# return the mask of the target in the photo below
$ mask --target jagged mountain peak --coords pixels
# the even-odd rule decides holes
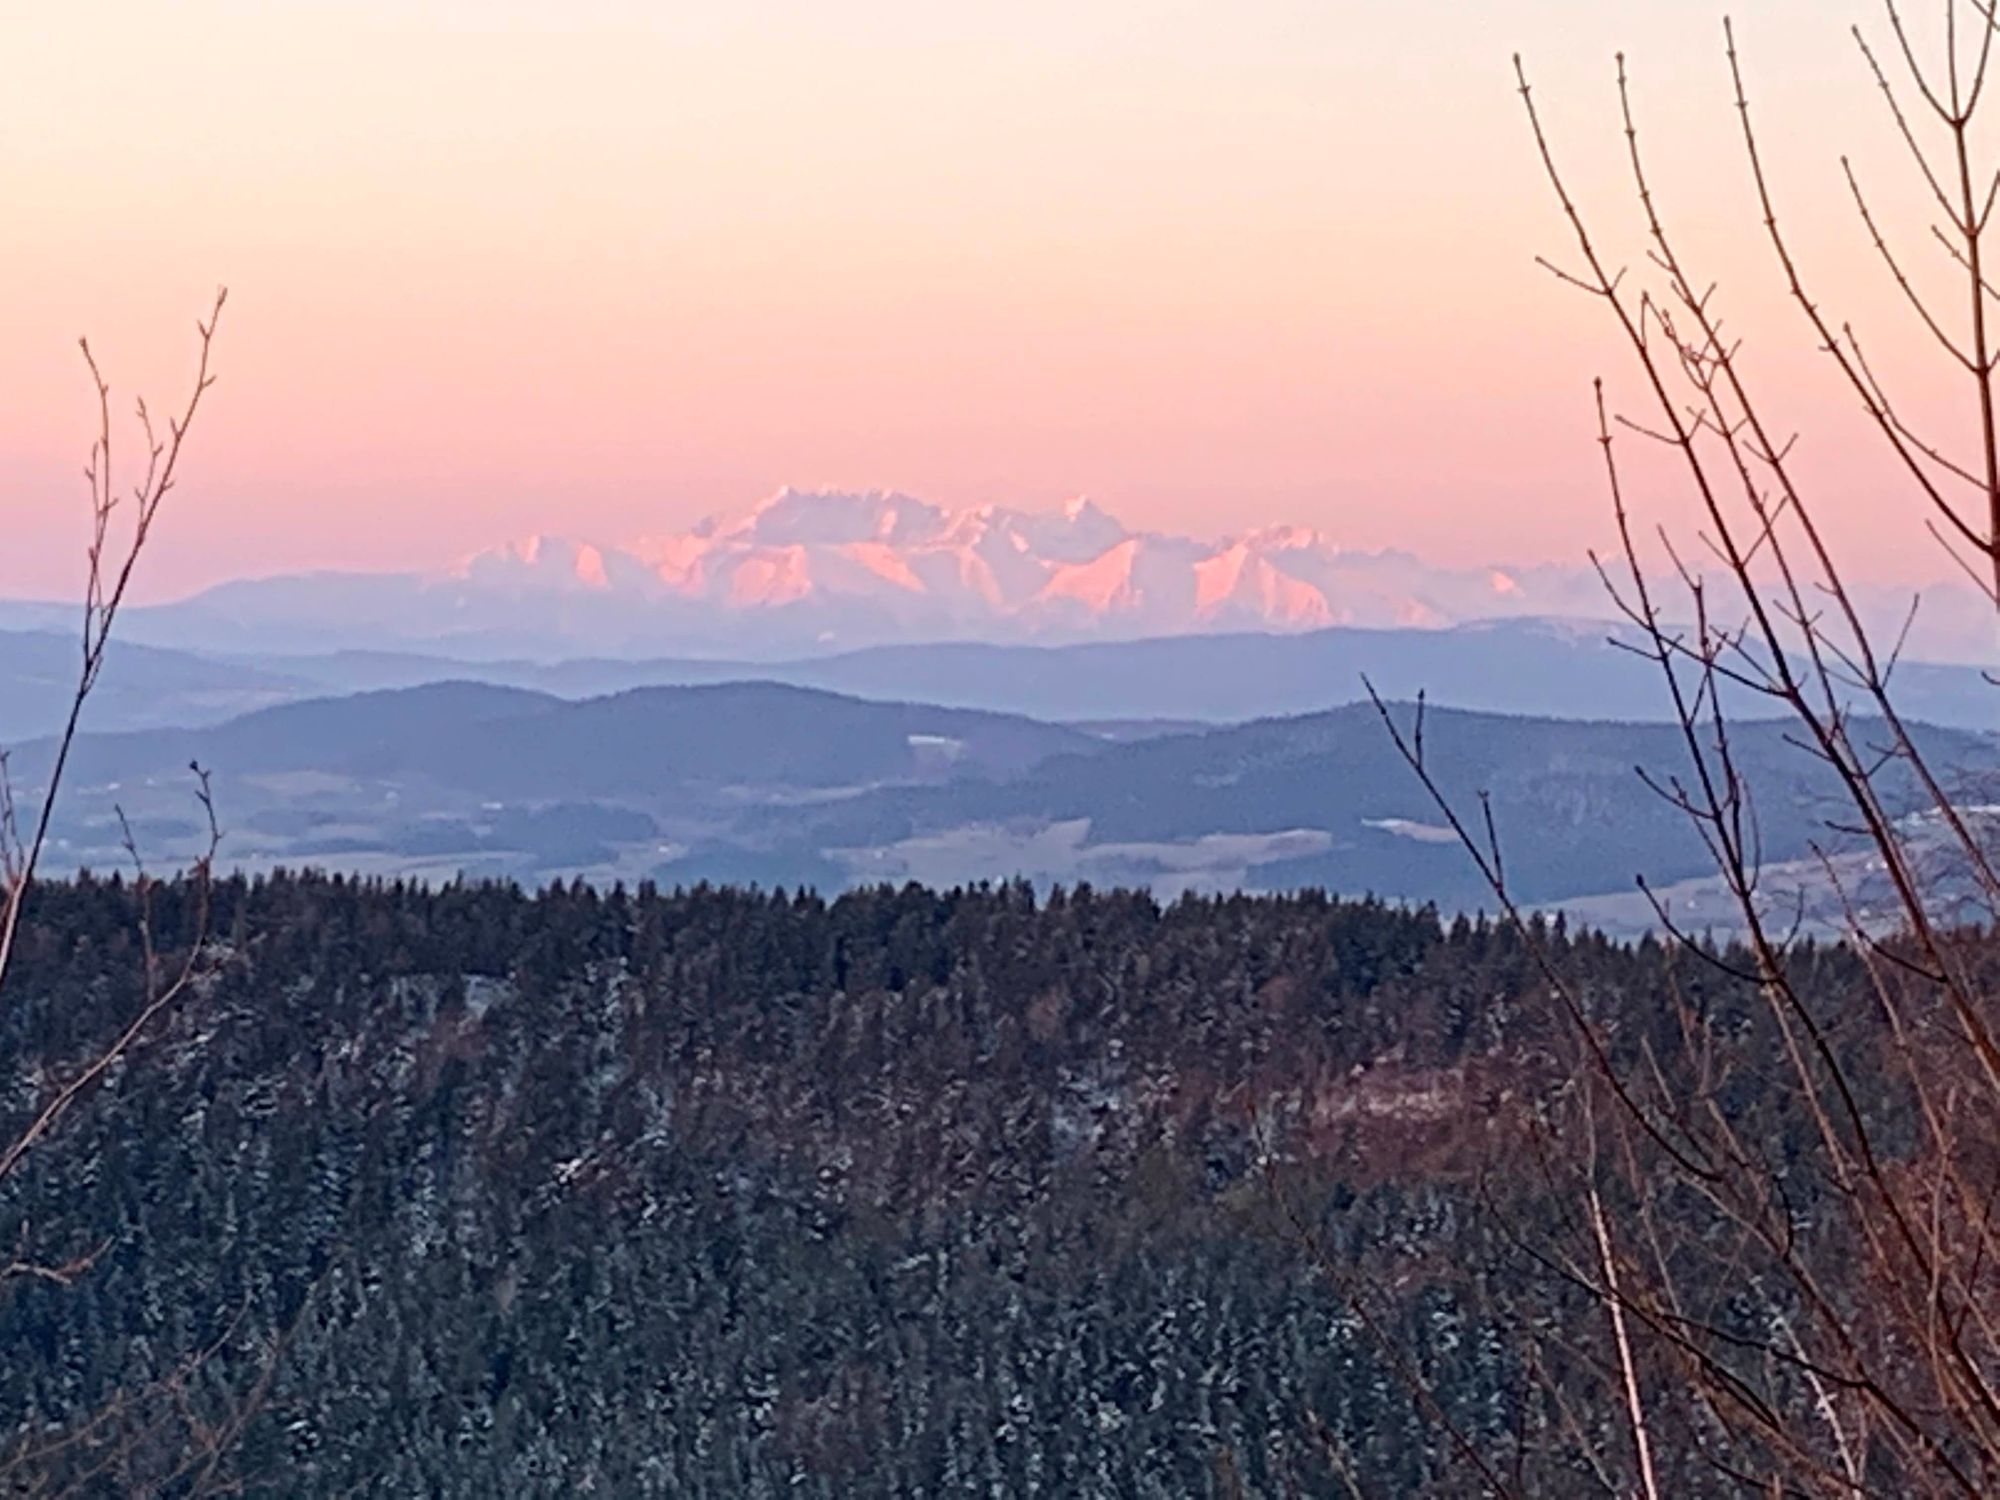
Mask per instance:
[[[815,544],[841,546],[876,541],[911,546],[935,538],[948,521],[946,511],[902,492],[879,490],[852,492],[826,489],[804,490],[785,485],[754,508],[727,533],[772,545]]]
[[[437,643],[455,639],[520,653],[777,653],[914,640],[1072,640],[1251,629],[1297,631],[1332,625],[1445,626],[1473,619],[1605,613],[1599,585],[1585,568],[1439,568],[1403,551],[1358,549],[1306,525],[1265,525],[1213,539],[1131,528],[1109,508],[1085,495],[1042,509],[991,504],[945,507],[898,490],[805,489],[787,486],[745,511],[620,544],[547,534],[524,536],[431,575],[344,575],[303,590],[297,579],[230,585],[228,616],[243,618],[255,592],[256,631],[294,619],[320,641],[343,588],[352,596],[353,637]]]

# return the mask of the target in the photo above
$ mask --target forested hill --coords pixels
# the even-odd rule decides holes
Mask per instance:
[[[833,901],[774,894],[383,885],[290,876],[218,887],[207,980],[4,1187],[0,1239],[54,1258],[104,1249],[70,1287],[18,1278],[0,1300],[0,1436],[11,1451],[72,1437],[71,1473],[108,1461],[116,1493],[168,1493],[171,1445],[141,1440],[175,1370],[198,1414],[248,1409],[228,1467],[257,1496],[1344,1494],[1327,1454],[1354,1464],[1366,1493],[1459,1492],[1441,1445],[1279,1209],[1289,1203],[1343,1260],[1395,1267],[1394,1331],[1420,1349],[1456,1419],[1488,1437],[1525,1421],[1505,1343],[1430,1279],[1491,1255],[1463,1210],[1482,1123],[1541,1044],[1523,1000],[1540,981],[1518,938],[1491,928],[1312,896],[1180,901],[1086,891],[868,889]],[[0,1020],[0,1129],[9,1140],[60,1071],[133,1013],[141,962],[130,887],[92,880],[37,889]],[[1665,1025],[1657,951],[1552,937],[1628,1044]],[[165,889],[154,914],[164,950],[187,941],[187,892]]]
[[[207,832],[191,794],[190,761],[209,769],[227,837],[221,858],[251,871],[308,866],[435,880],[463,874],[536,883],[582,876],[598,884],[727,882],[822,889],[912,880],[939,887],[1024,876],[1036,882],[1208,890],[1321,888],[1477,911],[1493,898],[1369,702],[1226,727],[1115,725],[1092,732],[1003,714],[863,699],[763,682],[642,689],[576,702],[521,689],[460,682],[285,704],[202,729],[81,736],[68,763],[71,781],[50,837],[72,866],[123,867],[128,835],[158,867],[194,856]],[[1660,792],[1686,766],[1687,740],[1669,724],[1539,719],[1431,708],[1423,717],[1427,768],[1461,813],[1489,799],[1514,897],[1533,903],[1577,903],[1631,892],[1640,873],[1657,888],[1714,875],[1698,825]],[[1818,852],[1843,855],[1855,841],[1828,826],[1840,780],[1777,719],[1732,722],[1730,754],[1756,796],[1758,854],[1767,863],[1799,862],[1824,887]],[[1984,803],[1993,742],[1962,731],[1915,726],[1912,731],[1953,793]],[[1932,806],[1926,788],[1894,759],[1878,769],[1873,789],[1892,816]],[[54,759],[55,741],[25,745],[10,764],[18,788],[34,789]],[[1843,926],[1831,891],[1809,913],[1823,929]],[[1407,736],[1419,728],[1414,704],[1387,709]],[[1886,740],[1886,728],[1855,719],[1856,742]]]

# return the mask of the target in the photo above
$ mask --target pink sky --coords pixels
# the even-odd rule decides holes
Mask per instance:
[[[1596,311],[1533,270],[1531,254],[1564,246],[1511,91],[1509,53],[1526,51],[1584,188],[1629,230],[1616,176],[1609,55],[1631,51],[1667,204],[1729,283],[1845,535],[1880,574],[1938,574],[1882,464],[1843,436],[1852,406],[1809,355],[1755,236],[1723,91],[1719,8],[1698,0],[964,0],[739,0],[532,0],[71,0],[10,16],[0,144],[9,273],[0,297],[2,593],[57,593],[73,585],[89,404],[73,338],[88,332],[122,391],[175,392],[209,288],[232,286],[217,390],[147,582],[155,597],[245,572],[426,565],[527,530],[616,540],[743,508],[781,484],[902,488],[939,501],[1047,505],[1085,491],[1137,524],[1215,534],[1286,520],[1452,562],[1576,559],[1605,529],[1587,406],[1589,377],[1630,373]],[[1888,176],[1887,138],[1844,27],[1877,11],[1863,0],[1766,0],[1740,27],[1796,228],[1834,285],[1868,282],[1849,305],[1886,350],[1916,352],[1840,201],[1839,151]]]

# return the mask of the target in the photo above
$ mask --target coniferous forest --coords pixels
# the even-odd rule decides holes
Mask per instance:
[[[1525,1493],[1569,1490],[1499,1307],[1537,1272],[1510,1247],[1493,1192],[1533,1212],[1533,1170],[1494,1151],[1496,1122],[1557,1065],[1528,944],[1511,928],[1320,897],[1185,899],[1078,890],[881,888],[847,895],[393,884],[287,874],[217,882],[198,984],[6,1181],[0,1241],[88,1264],[71,1278],[15,1277],[0,1307],[0,1435],[35,1483],[87,1493],[182,1493],[189,1425],[230,1434],[201,1472],[264,1495],[1099,1495],[1468,1493],[1441,1424],[1517,1454]],[[87,878],[38,890],[0,1018],[0,1126],[20,1123],[63,1067],[129,1018],[144,982],[140,911],[130,882]],[[1628,1052],[1668,1025],[1665,952],[1551,930],[1541,939]],[[190,940],[194,893],[183,883],[153,892],[149,926],[160,953]],[[1805,951],[1826,989],[1843,983],[1838,950]]]

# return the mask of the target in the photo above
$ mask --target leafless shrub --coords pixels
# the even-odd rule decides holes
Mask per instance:
[[[1376,699],[1387,730],[1479,868],[1504,916],[1533,947],[1547,999],[1574,1068],[1530,1094],[1491,1224],[1528,1272],[1493,1310],[1518,1334],[1538,1457],[1612,1494],[1655,1497],[1699,1488],[1778,1495],[1984,1495],[2000,1492],[2000,1021],[1992,993],[2000,958],[2000,879],[1988,828],[1898,709],[1892,685],[1903,641],[1874,638],[1824,531],[1813,492],[1712,286],[1686,258],[1651,180],[1622,55],[1615,69],[1627,168],[1646,242],[1635,266],[1613,260],[1571,192],[1519,60],[1519,92],[1572,246],[1550,273],[1601,305],[1632,355],[1645,415],[1617,416],[1596,383],[1597,431],[1621,549],[1595,561],[1680,729],[1681,766],[1646,778],[1697,830],[1734,909],[1737,942],[1721,949],[1678,927],[1670,904],[1647,889],[1668,946],[1669,1047],[1597,1004],[1511,891],[1491,807],[1455,807],[1426,763],[1423,722]],[[1733,30],[1722,37],[1758,223],[1791,299],[1907,484],[1909,525],[1926,527],[2000,610],[2000,435],[1996,435],[1991,226],[2000,180],[1977,146],[2000,20],[1984,0],[1944,0],[1941,46],[1929,57],[1897,0],[1885,0],[1886,45],[1856,30],[1862,64],[1938,218],[1906,237],[1957,284],[1950,306],[1928,295],[1851,162],[1842,165],[1861,226],[1926,336],[1961,375],[1976,441],[1957,454],[1894,401],[1854,330],[1810,284],[1780,215]],[[1731,746],[1739,716],[1781,716],[1839,791],[1814,856],[1859,980],[1845,984],[1800,932],[1799,912],[1765,890],[1756,797]],[[1697,504],[1693,538],[1646,526],[1620,480],[1624,439],[1660,443]],[[1535,1493],[1520,1453],[1480,1452],[1472,1474],[1494,1493]],[[1747,999],[1740,1015],[1711,1002],[1716,986]]]
[[[198,323],[199,358],[191,390],[162,431],[142,398],[135,409],[140,438],[138,478],[122,488],[115,465],[110,388],[86,340],[81,347],[96,395],[98,430],[84,470],[89,489],[90,528],[76,676],[33,813],[26,813],[0,751],[0,1005],[6,1002],[16,938],[46,853],[59,793],[135,571],[168,496],[175,488],[187,439],[212,383],[211,353],[227,292],[218,292],[209,315]],[[217,1395],[202,1390],[201,1373],[218,1352],[247,1335],[233,1322],[213,1346],[194,1352],[167,1376],[120,1389],[107,1403],[58,1431],[28,1433],[0,1446],[0,1485],[7,1493],[37,1496],[104,1492],[210,1494],[234,1487],[225,1464],[244,1423],[262,1400],[282,1341],[267,1340],[259,1374],[247,1391]],[[208,772],[190,767],[207,834],[204,846],[183,875],[194,913],[192,933],[171,953],[156,946],[153,917],[156,883],[127,824],[124,843],[133,868],[142,972],[139,1003],[117,1031],[49,1080],[23,1125],[0,1142],[0,1187],[14,1176],[30,1153],[133,1051],[159,1019],[202,984],[214,861],[220,838]],[[11,1250],[0,1264],[0,1295],[12,1284],[35,1281],[66,1287],[89,1270],[109,1246],[101,1244],[54,1256],[37,1253],[32,1214],[21,1221]]]

